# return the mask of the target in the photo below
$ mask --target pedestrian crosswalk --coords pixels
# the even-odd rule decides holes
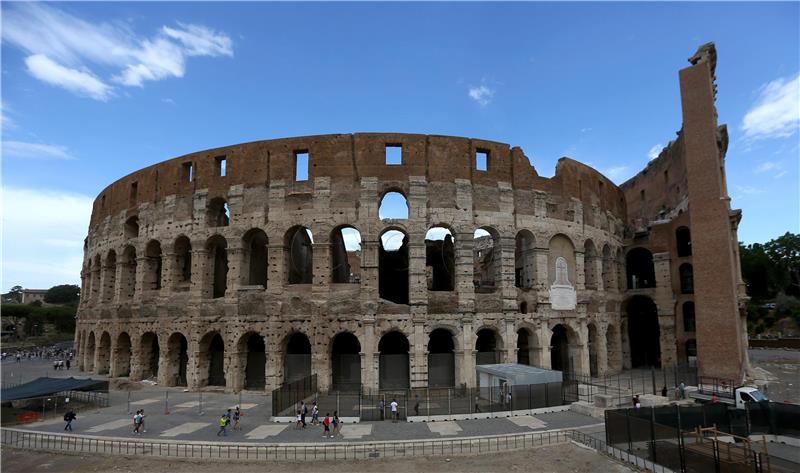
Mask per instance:
[[[188,422],[172,428],[166,430],[159,435],[162,437],[176,437],[180,435],[190,434],[203,428],[210,427],[214,424],[206,422]]]
[[[537,429],[542,429],[546,428],[547,423],[533,416],[520,416],[516,417],[511,417],[507,419],[517,425],[523,427],[525,427],[536,430]]]
[[[105,431],[118,429],[127,426],[133,427],[133,423],[132,419],[126,419],[120,419],[102,424],[91,427],[85,431],[92,433],[96,433]]]
[[[428,422],[427,425],[429,429],[432,433],[437,433],[443,436],[450,435],[458,435],[462,430],[458,423],[454,421],[445,421],[441,422]]]
[[[185,402],[178,404],[174,405],[173,408],[179,408],[177,409],[186,408],[192,408],[197,407],[201,404],[200,403],[199,401],[187,401],[189,402]]]
[[[259,426],[245,434],[245,438],[246,437],[251,440],[261,440],[270,437],[275,436],[279,434],[289,427],[290,424],[268,424]]]
[[[342,427],[340,431],[342,437],[346,439],[360,439],[372,433],[372,424],[342,424]]]

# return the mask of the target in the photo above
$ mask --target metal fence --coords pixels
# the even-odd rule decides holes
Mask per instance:
[[[226,444],[203,442],[183,442],[137,439],[106,438],[32,432],[2,428],[2,445],[17,448],[48,451],[116,455],[131,455],[176,458],[223,460],[283,460],[298,461],[337,460],[383,458],[490,453],[565,443],[569,438],[569,431],[563,430],[452,439],[349,443],[289,444]]]
[[[676,386],[682,382],[686,385],[696,385],[698,380],[696,366],[684,365],[667,366],[660,368],[636,369],[612,375],[596,376],[581,375],[570,372],[564,372],[565,378],[576,382],[582,385],[578,395],[580,401],[594,403],[594,397],[598,394],[611,396],[616,405],[630,405],[633,394],[647,394],[660,395],[665,394],[670,398],[674,398]]]
[[[24,424],[55,417],[63,416],[67,409],[79,410],[109,406],[109,393],[101,391],[63,391],[52,395],[21,399],[2,403],[0,410],[0,420],[3,426],[8,425]]]
[[[317,392],[317,374],[288,383],[287,383],[272,391],[272,416],[294,416],[296,410],[296,406],[302,401],[309,401]]]

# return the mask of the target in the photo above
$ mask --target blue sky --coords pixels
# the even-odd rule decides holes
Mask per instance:
[[[729,125],[731,144],[726,165],[733,206],[744,210],[739,236],[745,242],[765,241],[800,227],[798,179],[800,108],[800,3],[669,3],[357,4],[66,3],[32,4],[2,3],[2,141],[3,231],[2,286],[48,287],[61,282],[78,282],[91,201],[103,187],[129,172],[181,154],[246,141],[309,134],[387,131],[479,137],[521,146],[541,175],[552,176],[558,157],[567,156],[588,163],[619,184],[642,168],[682,125],[677,74],[700,43],[716,42],[719,121]]]

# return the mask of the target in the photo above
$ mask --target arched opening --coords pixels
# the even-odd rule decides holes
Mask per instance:
[[[311,345],[307,336],[300,332],[295,332],[288,339],[286,345],[286,353],[284,357],[284,383],[290,383],[311,376]]]
[[[131,361],[131,339],[127,332],[123,332],[118,335],[116,346],[114,350],[114,360],[113,375],[116,377],[126,377],[130,375]]]
[[[451,387],[455,386],[455,349],[454,336],[449,330],[441,328],[437,328],[430,333],[427,349],[428,353],[428,387]]]
[[[97,348],[97,354],[98,352],[96,369],[98,374],[108,374],[110,366],[111,344],[111,338],[109,332],[103,332],[100,338]]]
[[[360,283],[361,253],[361,236],[359,231],[353,227],[349,226],[336,228],[332,233],[330,246],[331,252],[331,281],[334,283],[352,283],[356,284]]]
[[[605,291],[610,291],[616,289],[616,273],[613,256],[609,246],[606,244],[603,248],[602,261],[603,283]]]
[[[536,345],[533,333],[528,328],[520,328],[517,332],[517,363],[525,365],[534,365],[538,364],[538,358],[536,353],[534,350],[534,346]]]
[[[476,364],[479,365],[495,364],[500,363],[500,347],[499,338],[495,330],[488,328],[483,328],[477,332],[477,338],[475,346],[476,352]]]
[[[634,289],[651,288],[655,287],[655,276],[652,252],[642,247],[632,249],[626,256],[627,284],[628,289]]]
[[[258,229],[252,229],[246,233],[243,239],[243,267],[241,273],[244,279],[244,285],[267,287],[268,261],[268,241],[266,233],[262,230]]]
[[[550,240],[548,244],[548,286],[574,287],[577,280],[576,275],[576,268],[575,247],[570,238],[563,234],[556,234]]]
[[[660,366],[660,331],[656,304],[647,296],[634,296],[627,303],[626,311],[628,324],[628,339],[630,346],[631,367]]]
[[[157,335],[152,332],[147,332],[141,337],[140,348],[140,359],[142,379],[157,378],[158,376],[159,367],[160,349]]]
[[[171,335],[168,340],[167,353],[167,362],[165,368],[169,371],[164,378],[168,386],[187,386],[188,350],[188,342],[186,338],[183,334],[176,332]]]
[[[496,233],[493,229],[487,228],[480,228],[474,231],[473,242],[473,276],[475,292],[482,293],[489,293],[495,291],[499,265],[499,252],[495,252],[496,246],[495,237]]]
[[[408,236],[403,232],[396,230],[388,230],[381,235],[381,242],[379,250],[379,298],[398,304],[409,304]]]
[[[606,333],[606,342],[608,370],[615,372],[622,370],[622,351],[620,333],[616,326],[612,325],[608,325]]]
[[[532,233],[527,230],[522,230],[517,233],[515,241],[515,287],[526,289],[533,287],[536,277],[535,239]]]
[[[691,301],[683,302],[682,308],[683,320],[683,324],[684,332],[696,332],[695,308],[695,304]]]
[[[102,264],[101,257],[99,254],[95,256],[93,266],[91,267],[92,291],[91,298],[95,301],[100,301],[102,289],[101,275],[102,271]]]
[[[244,345],[242,348],[246,349],[246,358],[244,387],[247,389],[264,389],[266,382],[266,350],[264,337],[256,333],[252,332],[247,334],[243,337]]]
[[[207,243],[207,249],[209,272],[211,278],[209,295],[213,298],[220,298],[225,296],[227,289],[228,261],[227,250],[227,242],[224,237],[217,235],[210,238]]]
[[[175,283],[175,289],[179,291],[185,291],[190,288],[192,273],[192,249],[190,239],[185,236],[177,238],[174,245],[175,263],[175,271],[173,276]]]
[[[383,220],[390,219],[397,220],[408,219],[409,211],[409,207],[405,196],[399,192],[391,191],[384,194],[379,205],[379,219]]]
[[[221,197],[216,197],[211,200],[208,205],[206,219],[207,217],[207,226],[212,227],[228,226],[230,221],[230,213],[227,201]]]
[[[162,251],[160,242],[152,239],[147,245],[145,251],[146,262],[145,273],[144,286],[146,290],[160,290],[162,286]]]
[[[685,227],[679,227],[676,231],[676,239],[677,253],[679,257],[692,256],[691,236],[689,228]]]
[[[129,300],[133,298],[136,291],[136,281],[137,261],[135,248],[131,245],[128,245],[123,251],[123,260],[122,262],[123,268],[121,276],[121,286],[120,295],[123,300]]]
[[[573,365],[570,355],[570,351],[568,334],[568,330],[563,324],[558,324],[553,327],[550,344],[551,348],[551,369],[568,373],[574,372]]]
[[[102,279],[103,279],[102,299],[107,302],[113,301],[116,283],[116,272],[117,262],[116,253],[114,250],[110,250],[107,255],[103,270],[104,274]]]
[[[311,284],[313,280],[313,237],[311,232],[308,228],[300,226],[294,226],[286,234],[284,240],[284,247],[286,266],[287,284]]]
[[[135,215],[128,218],[124,224],[123,229],[124,236],[128,239],[137,238],[139,235],[139,221],[138,216]]]
[[[590,376],[594,377],[597,376],[599,371],[598,366],[598,332],[596,326],[593,324],[588,324],[588,342],[589,360]]]
[[[521,314],[527,314],[528,312],[528,303],[525,301],[523,301],[519,303],[519,310]]]
[[[584,274],[585,278],[584,282],[586,289],[596,289],[598,280],[596,264],[597,256],[594,244],[591,240],[586,240],[584,247]]]
[[[685,344],[686,360],[687,364],[692,366],[696,365],[697,359],[697,345],[695,339],[688,339]]]
[[[679,267],[680,286],[682,294],[691,294],[694,292],[693,287],[693,268],[691,264],[685,263]]]
[[[94,370],[95,344],[95,336],[93,332],[90,332],[86,343],[85,356],[84,367],[85,365],[85,370],[90,372]]]
[[[378,349],[380,353],[379,358],[379,389],[383,390],[400,389],[408,389],[410,385],[409,346],[409,342],[405,335],[397,331],[391,331],[382,336],[379,342]]]
[[[431,291],[453,291],[455,287],[455,260],[454,239],[450,230],[443,227],[432,227],[426,234],[425,238],[426,254],[426,269],[427,289]]]
[[[336,391],[347,391],[360,392],[361,384],[361,347],[357,337],[353,334],[348,332],[343,332],[336,335],[332,341],[331,354],[331,371],[332,375],[331,390]]]
[[[201,339],[200,346],[199,373],[208,375],[205,380],[200,379],[198,385],[219,386],[226,386],[225,369],[225,345],[222,336],[217,332],[210,332]]]

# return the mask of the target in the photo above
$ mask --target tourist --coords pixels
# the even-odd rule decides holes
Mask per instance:
[[[480,399],[478,395],[476,395],[475,400],[475,405],[474,412],[476,413],[480,413],[479,400]]]
[[[313,401],[312,410],[312,425],[318,425],[319,423],[319,410],[316,401]]]
[[[637,411],[640,409],[641,405],[638,394],[637,394],[633,396],[633,406]]]
[[[341,423],[339,418],[338,417],[338,411],[334,411],[332,424],[333,422],[333,428],[331,434],[331,438],[335,437],[339,432]]]
[[[217,436],[224,435],[222,436],[227,436],[227,433],[226,428],[228,424],[228,418],[226,414],[224,414],[220,417],[219,422],[219,429],[217,433]]]
[[[512,394],[510,388],[509,389],[506,395],[506,405],[508,410],[511,410],[512,398]]]
[[[225,414],[227,421],[227,425],[229,425],[231,424],[233,415],[232,414],[232,409],[228,408]]]
[[[415,396],[415,402],[414,407],[415,415],[418,416],[419,416],[420,399],[418,394],[416,395]]]
[[[716,404],[718,401],[718,397],[716,393],[712,393],[711,399],[710,402],[712,404]]]
[[[77,417],[73,410],[69,408],[66,414],[65,412],[64,419],[66,423],[64,430],[67,431],[71,431],[73,430],[71,424],[73,420]]]
[[[667,397],[668,393],[666,385],[664,385],[661,391],[662,398],[663,397]]]
[[[71,363],[70,359],[67,359],[66,362],[66,369],[69,370],[70,368]]]
[[[141,412],[141,410],[137,410],[134,416],[133,417],[134,428],[133,433],[135,434],[139,434],[140,432],[141,424],[143,416]]]
[[[303,429],[302,428],[302,423],[301,410],[298,409],[296,413],[296,417],[295,430]]]
[[[385,401],[382,397],[379,402],[378,407],[380,418],[381,421],[385,420]]]
[[[326,413],[326,414],[323,420],[323,425],[324,429],[323,436],[324,438],[329,437],[330,431],[330,425],[331,421],[330,420],[329,413]]]
[[[398,404],[396,400],[394,399],[393,398],[390,404],[390,408],[393,422],[397,422],[399,419]]]
[[[685,385],[683,381],[682,380],[678,386],[679,398],[680,399],[684,399],[685,393]]]
[[[302,400],[301,402],[301,416],[302,428],[306,428],[306,418],[308,411],[307,405]]]
[[[142,433],[146,433],[145,420],[145,418],[144,409],[140,409],[140,429]]]
[[[234,424],[233,429],[239,431],[237,430],[241,430],[240,424],[240,420],[241,414],[240,407],[237,405],[235,409],[233,414]]]

